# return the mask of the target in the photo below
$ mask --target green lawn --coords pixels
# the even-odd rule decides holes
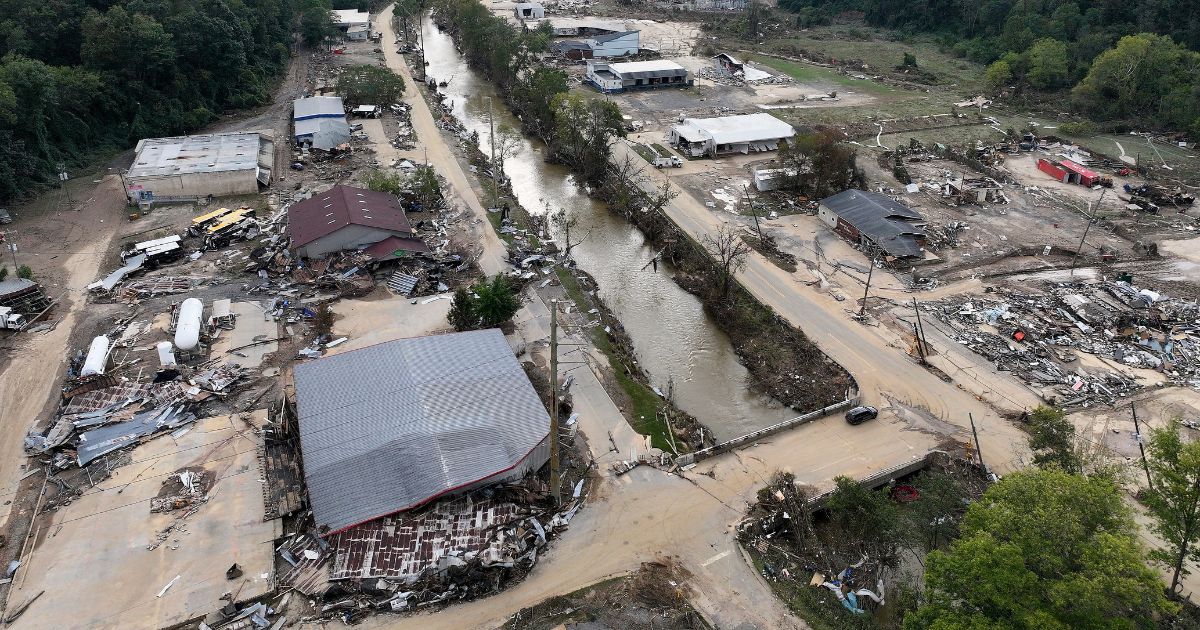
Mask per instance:
[[[809,83],[825,82],[838,84],[857,91],[877,96],[893,96],[903,91],[875,81],[858,79],[842,74],[832,69],[802,62],[795,62],[758,54],[750,56],[751,60],[759,64],[767,66],[786,74],[798,82]]]

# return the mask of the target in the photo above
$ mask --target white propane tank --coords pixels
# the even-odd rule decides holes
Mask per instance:
[[[105,336],[101,335],[94,338],[87,353],[81,373],[81,376],[103,375],[105,371],[110,343],[109,339]]]
[[[177,365],[173,352],[173,344],[169,341],[162,341],[157,344],[157,351],[161,367],[165,368]]]
[[[187,298],[180,306],[176,332],[174,340],[175,346],[182,350],[190,350],[198,346],[201,327],[201,321],[203,310],[203,303],[197,298]]]

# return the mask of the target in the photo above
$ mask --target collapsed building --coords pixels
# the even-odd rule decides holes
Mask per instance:
[[[370,18],[369,13],[351,9],[333,10],[334,24],[344,35],[347,40],[356,41],[365,41],[369,38]]]
[[[429,248],[415,234],[413,228],[397,198],[390,194],[342,185],[338,185],[308,199],[291,204],[287,210],[289,232],[292,246],[299,258],[323,258],[336,251],[363,250],[375,261],[390,260],[428,252]]]
[[[791,125],[769,114],[757,113],[753,114],[706,118],[687,118],[670,129],[669,142],[691,157],[713,156],[737,153],[746,154],[751,152],[772,151],[778,149],[779,143],[795,136],[795,130]]]
[[[551,45],[551,49],[571,59],[579,60],[583,59],[624,57],[638,54],[640,50],[640,32],[635,30],[600,34],[581,40],[565,40],[557,42]]]
[[[133,163],[123,176],[126,193],[132,202],[179,198],[192,199],[213,196],[253,194],[271,184],[274,159],[274,144],[271,133],[252,131],[163,138],[147,138],[138,142]]]
[[[883,194],[867,191],[850,189],[819,201],[817,216],[837,233],[866,249],[881,253],[886,261],[904,260],[908,262],[923,259],[926,234],[924,230],[925,220],[918,212]]]
[[[295,100],[293,104],[293,114],[294,140],[297,145],[326,151],[332,150],[348,142],[351,136],[350,127],[346,119],[343,102],[340,97],[314,96]]]

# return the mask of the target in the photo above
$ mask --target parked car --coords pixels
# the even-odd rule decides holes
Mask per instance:
[[[874,407],[868,406],[858,406],[847,411],[845,417],[847,422],[852,425],[857,425],[876,418],[878,414],[878,410]]]

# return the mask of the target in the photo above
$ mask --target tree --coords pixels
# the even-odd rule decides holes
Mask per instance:
[[[399,102],[403,98],[405,87],[404,79],[389,69],[384,67],[361,64],[347,67],[338,78],[336,85],[337,92],[343,97],[350,106],[365,104],[384,106]]]
[[[311,46],[320,45],[331,39],[337,34],[338,30],[333,20],[332,10],[327,0],[303,0],[299,12],[300,17],[299,22],[301,36],[305,43]]]
[[[382,169],[371,169],[366,172],[363,179],[368,189],[377,192],[384,192],[399,196],[405,189],[403,179],[399,173],[382,171]]]
[[[839,476],[834,479],[836,486],[826,501],[825,508],[832,524],[844,535],[838,537],[850,541],[858,541],[849,551],[856,553],[867,553],[876,557],[890,555],[898,532],[898,509],[886,492],[873,490],[848,477]]]
[[[969,507],[961,528],[962,536],[946,551],[931,551],[926,560],[926,602],[903,620],[905,630],[936,628],[940,630],[1041,630],[1153,628],[1155,616],[1175,609],[1165,597],[1160,578],[1143,561],[1144,552],[1136,536],[1136,527],[1117,487],[1107,478],[1074,476],[1059,470],[1028,470],[1006,476]]]
[[[1012,80],[1013,74],[1010,64],[1004,60],[997,60],[988,67],[984,75],[984,83],[988,91],[993,94],[999,93],[1007,87]]]
[[[474,299],[465,288],[459,288],[455,293],[447,318],[456,331],[462,332],[474,329],[479,324],[479,316],[475,309]]]
[[[918,65],[916,57],[913,53],[905,52],[903,56],[902,66],[906,68],[916,68]]]
[[[503,275],[497,274],[489,280],[485,280],[472,287],[476,297],[474,301],[474,311],[479,317],[481,325],[485,328],[499,327],[510,320],[520,308],[520,301],[509,282]]]
[[[2,282],[6,279],[9,274],[9,269],[5,266],[0,266],[0,282]]]
[[[582,243],[590,234],[590,230],[581,238],[577,241],[573,241],[571,233],[574,228],[578,226],[579,220],[577,215],[568,212],[566,208],[561,208],[556,211],[551,211],[547,202],[547,211],[550,218],[551,222],[562,236],[564,245],[564,257],[570,258],[571,250],[576,246]]]
[[[416,167],[406,183],[404,188],[403,195],[409,206],[419,210],[424,210],[437,207],[442,198],[441,185],[432,166],[422,164]]]
[[[1036,41],[1026,52],[1029,67],[1026,77],[1033,86],[1043,89],[1057,88],[1065,84],[1068,77],[1068,63],[1070,59],[1066,43],[1052,38],[1043,38]]]
[[[1153,529],[1168,545],[1167,549],[1153,552],[1154,557],[1173,568],[1169,591],[1172,595],[1178,591],[1180,577],[1186,573],[1184,561],[1200,559],[1200,551],[1196,544],[1200,537],[1200,442],[1186,441],[1180,436],[1180,421],[1176,417],[1167,427],[1151,430],[1147,455],[1152,487],[1144,494],[1144,501],[1153,520]]]
[[[604,99],[586,98],[576,93],[569,92],[555,96],[552,105],[555,112],[555,122],[552,146],[556,155],[578,173],[587,182],[594,185],[602,182],[607,169],[611,143],[614,139],[625,135],[622,116],[617,105]]]
[[[1074,426],[1067,418],[1064,410],[1050,406],[1039,406],[1030,414],[1029,427],[1030,434],[1029,445],[1034,454],[1033,463],[1040,468],[1056,467],[1070,474],[1082,474],[1080,458],[1075,449],[1077,440]]]
[[[736,229],[728,224],[722,224],[715,233],[705,234],[702,240],[706,248],[716,260],[716,269],[722,297],[728,296],[733,276],[744,266],[746,257],[752,249],[740,239]]]
[[[30,280],[33,278],[33,273],[31,268],[27,265],[20,265],[17,269],[17,274],[18,278]]]

